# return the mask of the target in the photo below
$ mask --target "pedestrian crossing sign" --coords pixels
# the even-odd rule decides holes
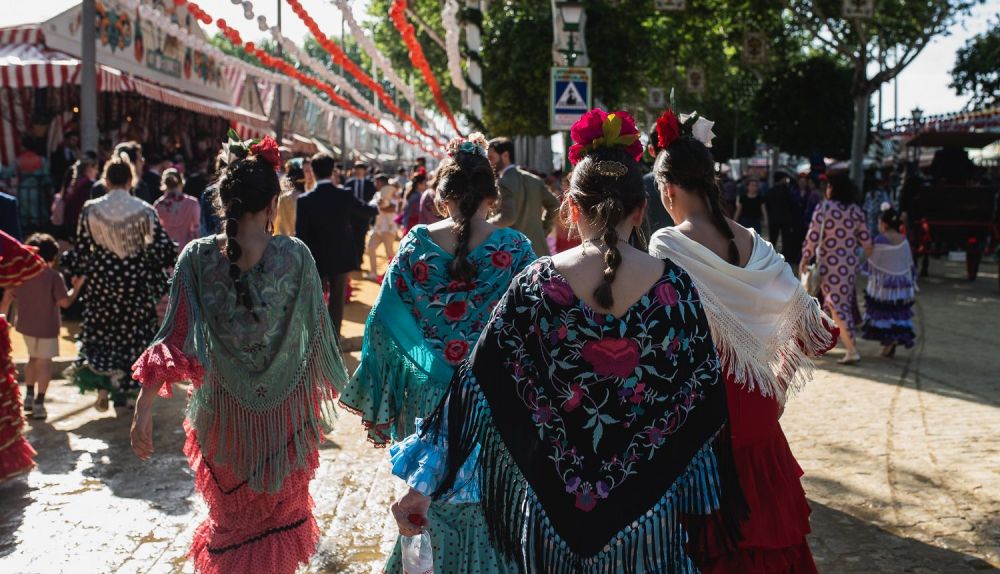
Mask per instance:
[[[591,107],[591,68],[577,68],[555,67],[552,69],[551,84],[550,127],[551,131],[566,131]]]

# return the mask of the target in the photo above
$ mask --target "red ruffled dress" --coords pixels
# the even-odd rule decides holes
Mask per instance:
[[[33,458],[36,453],[23,435],[24,424],[22,399],[16,377],[16,372],[11,355],[10,327],[5,317],[0,314],[0,483],[29,471],[35,466]],[[46,268],[46,264],[36,253],[0,230],[0,288],[10,288],[36,276]]]
[[[730,419],[733,455],[743,494],[749,510],[748,518],[742,525],[739,547],[728,552],[716,554],[700,566],[704,574],[818,574],[806,537],[811,531],[809,520],[811,512],[800,479],[804,474],[793,454],[779,422],[780,405],[776,398],[763,396],[758,390],[750,390],[738,382],[723,362]],[[836,343],[840,331],[824,319],[824,326],[831,335],[829,347],[806,350],[810,356],[826,354]]]
[[[160,397],[172,397],[172,383],[190,381],[189,401],[202,400],[197,410],[190,407],[183,425],[187,436],[184,451],[195,476],[195,487],[207,503],[209,515],[196,529],[189,554],[198,572],[205,574],[240,574],[247,573],[292,574],[314,554],[320,536],[308,487],[319,464],[317,444],[327,429],[322,422],[312,426],[309,417],[324,418],[331,413],[338,391],[330,385],[336,379],[347,379],[338,355],[331,364],[327,355],[338,353],[324,307],[320,306],[322,293],[313,267],[304,271],[305,279],[293,272],[279,273],[272,265],[273,258],[258,265],[264,274],[284,276],[292,283],[304,285],[294,298],[321,311],[319,328],[310,331],[324,334],[305,343],[305,349],[323,349],[313,354],[306,368],[308,381],[291,389],[274,410],[253,410],[231,399],[217,378],[206,370],[189,345],[204,331],[195,324],[203,319],[205,300],[198,304],[188,300],[185,289],[174,286],[171,292],[171,307],[162,333],[133,366],[133,377],[145,387],[157,389]],[[236,472],[226,462],[226,454],[247,445],[268,444],[266,436],[275,419],[292,421],[283,435],[285,449],[267,450],[273,455],[253,459],[250,472]],[[255,478],[271,475],[280,455],[289,457],[288,472],[267,485],[255,486]],[[202,252],[220,258],[213,238],[198,241]],[[276,237],[271,243],[282,242],[304,250],[298,241]],[[277,354],[300,365],[302,359],[293,352]],[[189,261],[210,259],[191,255],[178,266],[179,270]],[[174,280],[183,282],[188,275],[178,272]],[[257,387],[259,394],[270,390]]]

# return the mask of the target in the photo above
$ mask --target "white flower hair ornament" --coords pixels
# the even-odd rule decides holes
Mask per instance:
[[[712,141],[716,135],[712,130],[715,122],[707,119],[701,116],[695,111],[689,114],[682,113],[679,118],[683,130],[702,143],[708,148],[712,148]]]

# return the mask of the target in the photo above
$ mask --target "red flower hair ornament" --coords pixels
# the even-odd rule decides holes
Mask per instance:
[[[569,150],[569,157],[571,164],[576,165],[588,153],[600,148],[609,148],[622,147],[629,155],[637,160],[641,157],[643,149],[639,137],[639,132],[633,119],[627,112],[619,111],[608,113],[598,107],[587,112],[572,126],[570,135],[574,143]]]
[[[712,147],[712,140],[715,136],[712,130],[714,122],[702,117],[696,111],[689,114],[681,114],[679,118],[672,109],[668,109],[656,120],[656,128],[659,150],[665,149],[683,136],[689,136],[703,143],[708,148]]]
[[[277,172],[280,168],[281,159],[279,148],[276,141],[270,136],[266,136],[262,139],[242,140],[239,135],[234,129],[230,129],[227,134],[227,140],[224,144],[229,154],[238,159],[244,159],[251,155],[257,156],[272,166]]]

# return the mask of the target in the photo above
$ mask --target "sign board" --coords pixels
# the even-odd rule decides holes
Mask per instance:
[[[664,107],[665,103],[665,92],[663,88],[659,87],[652,88],[649,88],[647,94],[649,107],[656,109]]]
[[[186,92],[223,102],[230,102],[233,97],[222,66],[214,57],[181,43],[180,39],[140,17],[139,12],[116,0],[97,0],[96,5],[96,57],[98,62],[147,80]],[[77,57],[81,55],[82,5],[77,3],[73,7],[45,22],[43,28],[47,47]],[[164,2],[159,7],[172,21],[192,35],[207,40],[204,32],[184,6],[171,2]]]
[[[760,32],[747,32],[744,36],[743,43],[742,58],[745,63],[750,64],[762,64],[766,63],[768,56],[768,46],[766,36]]]
[[[552,67],[551,74],[550,124],[551,131],[568,131],[572,126],[591,106],[591,68],[578,68]]]
[[[703,70],[699,67],[692,67],[687,70],[686,76],[688,93],[697,94],[703,93],[705,89],[705,78]]]
[[[874,16],[875,0],[844,0],[842,7],[842,16],[846,19],[870,19]]]
[[[686,7],[686,0],[654,0],[654,6],[657,11],[683,11]]]

